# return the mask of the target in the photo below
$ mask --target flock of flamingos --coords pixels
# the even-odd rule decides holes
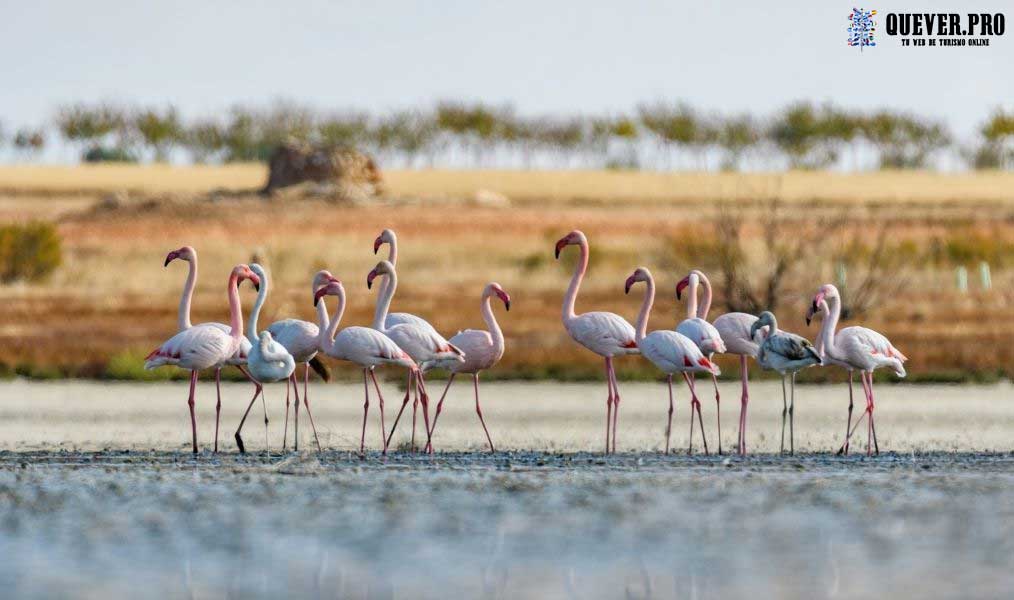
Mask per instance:
[[[365,398],[360,453],[364,452],[371,382],[379,399],[381,440],[385,454],[410,397],[413,403],[412,445],[415,449],[416,409],[421,403],[426,436],[425,452],[433,452],[433,437],[446,394],[457,374],[471,374],[477,414],[492,452],[494,447],[479,404],[478,373],[495,365],[504,354],[504,337],[490,306],[494,295],[510,310],[510,295],[494,281],[484,287],[479,306],[488,330],[467,329],[446,340],[426,320],[411,314],[389,312],[397,286],[397,237],[389,228],[374,240],[374,254],[386,243],[391,254],[367,275],[367,288],[381,278],[373,322],[369,327],[351,326],[338,330],[347,301],[342,283],[325,269],[314,275],[311,288],[317,323],[293,319],[279,320],[258,333],[258,317],[268,294],[269,280],[260,264],[238,265],[231,271],[227,288],[231,323],[190,323],[190,308],[197,275],[197,253],[191,246],[168,253],[164,266],[177,259],[189,262],[189,272],[179,305],[177,333],[148,356],[144,367],[176,366],[191,371],[189,395],[193,453],[197,452],[195,388],[199,371],[215,369],[217,393],[215,447],[217,453],[221,392],[218,384],[222,367],[236,365],[255,386],[255,392],[234,436],[240,451],[245,452],[241,431],[250,411],[266,383],[286,380],[286,438],[288,431],[289,383],[294,397],[294,447],[298,449],[299,392],[295,364],[303,362],[303,402],[319,451],[320,445],[309,404],[307,383],[310,368],[327,373],[319,364],[318,353],[362,367]],[[691,396],[690,449],[692,453],[695,414],[706,454],[708,450],[695,382],[696,373],[711,375],[717,405],[720,401],[717,384],[718,367],[710,360],[716,352],[739,355],[742,389],[737,453],[746,455],[746,417],[749,398],[747,357],[751,357],[764,369],[774,370],[782,376],[783,406],[782,447],[784,451],[786,413],[789,421],[789,452],[794,450],[792,418],[796,372],[811,365],[837,365],[849,372],[849,407],[844,442],[839,452],[848,453],[850,438],[865,416],[867,423],[867,454],[877,450],[874,416],[873,370],[884,366],[904,378],[906,357],[883,335],[868,328],[853,326],[836,331],[841,309],[840,293],[831,283],[819,287],[806,314],[807,324],[818,313],[823,320],[816,347],[801,336],[780,330],[774,315],[766,311],[757,316],[735,311],[707,321],[713,292],[705,274],[696,269],[676,284],[677,300],[688,287],[687,318],[671,330],[645,331],[655,295],[655,282],[648,268],[638,267],[625,281],[626,294],[638,283],[644,283],[644,298],[635,326],[612,312],[575,313],[575,301],[589,262],[589,245],[586,236],[576,229],[556,242],[556,259],[567,245],[579,246],[580,257],[563,301],[562,323],[574,341],[604,358],[607,384],[606,453],[615,452],[620,398],[613,359],[622,355],[641,354],[667,375],[669,405],[665,448],[669,452],[674,406],[673,375],[682,374]],[[384,422],[384,399],[373,370],[386,364],[408,370],[406,394],[389,433]],[[432,369],[445,369],[450,375],[431,422],[425,374]],[[246,279],[259,291],[245,331],[237,287]],[[866,409],[853,424],[853,371],[859,371],[866,399]],[[335,313],[328,315],[325,297],[336,297]],[[786,377],[790,378],[792,405],[786,398]],[[704,287],[703,301],[698,305],[698,287]],[[721,454],[721,420],[717,424]]]

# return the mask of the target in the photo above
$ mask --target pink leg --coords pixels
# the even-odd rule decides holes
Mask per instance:
[[[702,443],[705,455],[709,454],[708,446],[706,440],[706,436],[703,425],[703,419],[701,409],[701,404],[696,395],[695,382],[695,376],[691,373],[689,381],[692,393],[692,407],[696,410],[699,424],[700,424]],[[691,414],[691,421],[693,421],[693,414]]]
[[[431,438],[442,410],[442,406],[449,389],[456,375],[456,373],[451,372],[444,390],[436,407],[435,413],[431,429],[428,433],[426,451],[431,451],[432,449]]]
[[[304,393],[303,400],[307,415],[310,421],[315,441],[319,453],[322,449],[310,409],[308,398],[308,382],[309,362],[304,363]],[[383,420],[383,400],[381,396],[381,408],[382,422]]]
[[[413,377],[414,371],[410,370],[408,374],[408,379],[405,396],[400,410],[399,411],[393,424],[385,445],[389,447],[398,423],[409,401],[411,392],[412,391],[414,378]]]
[[[262,387],[258,382],[255,387],[255,392],[242,418],[234,435],[234,439],[235,439],[240,453],[245,453],[245,447],[241,435],[241,431],[253,405],[262,391]]]
[[[691,408],[690,433],[688,451],[688,455],[692,454],[692,449],[694,425],[694,416],[696,396],[695,395],[689,373],[683,372],[683,376],[688,386],[688,388],[691,393],[691,400],[690,404]]]
[[[386,455],[387,447],[385,436],[386,430],[386,426],[384,422],[384,400],[376,378],[374,370],[370,368],[370,376],[378,396],[378,400],[380,415],[381,441],[383,448],[382,453]]]
[[[288,383],[295,385],[295,383],[291,375],[286,387],[285,414],[285,418],[283,436],[283,445],[282,450],[285,451],[287,447],[287,432],[288,428],[289,412],[291,401],[291,391]]]
[[[368,369],[364,368],[363,370],[364,390],[365,395],[364,404],[364,414],[362,428],[360,454],[365,455],[365,432],[368,413],[369,399],[368,374],[367,376]]]
[[[413,410],[412,431],[410,447],[413,452],[417,450],[415,438],[416,436],[417,414],[420,394],[419,381],[421,377],[421,372],[416,373],[414,382],[415,386],[413,400]]]
[[[674,398],[672,386],[672,374],[668,374],[667,379],[669,398],[668,421],[666,429],[666,433],[665,454],[668,455],[670,450],[670,445],[672,421],[674,410]]]
[[[428,407],[429,397],[426,388],[424,375],[420,372],[417,377],[417,383],[420,393],[420,402],[422,406],[424,425],[428,432],[430,428],[430,425]]]
[[[872,377],[872,373],[862,372],[861,378],[867,399],[867,407],[866,411],[868,416],[867,427],[867,457],[872,455],[872,434],[873,413],[874,407],[873,402],[871,381]]]
[[[299,431],[298,426],[299,416],[300,398],[298,392],[298,384],[294,371],[290,378],[294,399],[293,419],[294,425],[294,442],[293,449],[298,452],[299,436]]]
[[[617,424],[620,404],[621,399],[619,394],[615,371],[615,364],[610,364],[610,374],[612,383],[613,393],[612,448],[612,452],[616,453]]]
[[[740,365],[741,369],[742,388],[741,405],[741,411],[739,429],[739,451],[740,455],[745,456],[747,452],[746,449],[746,418],[749,399],[748,382],[748,363],[746,355],[741,355]]]
[[[847,455],[849,450],[849,439],[851,435],[852,425],[851,419],[854,405],[853,398],[853,371],[850,369],[848,373],[849,377],[849,396],[848,417],[846,431],[846,438],[841,448],[839,449],[838,454],[843,454]]]
[[[216,411],[214,447],[213,453],[218,453],[218,441],[221,405],[220,376],[221,370],[220,368],[215,371],[216,389],[217,394]]]
[[[879,455],[879,447],[877,441],[874,416],[875,406],[875,400],[873,388],[873,372],[871,371],[868,375],[869,388],[870,394],[870,403],[871,407],[870,416],[870,424],[875,454]]]
[[[479,394],[478,375],[476,372],[473,376],[474,389],[475,393],[476,410],[478,417],[486,435],[490,448],[491,453],[495,453],[495,449],[481,411],[479,400]]]
[[[243,365],[236,365],[238,370],[245,376],[247,380],[254,384],[255,388],[262,387],[260,383],[255,379]],[[265,440],[265,446],[267,449],[268,429],[269,419],[266,410],[266,404],[264,400],[265,397],[262,393],[261,397],[264,410]]]
[[[197,455],[198,449],[196,439],[196,425],[195,402],[195,392],[197,379],[198,375],[197,371],[192,371],[190,385],[188,402],[192,425],[192,452]]]
[[[717,378],[713,373],[712,376],[715,392],[717,424],[718,446],[718,454],[722,455],[721,423],[720,412],[720,396],[717,384]]]
[[[613,390],[611,377],[612,357],[605,357],[605,364],[607,383],[607,406],[606,429],[606,447],[605,452],[607,455],[610,451],[610,430],[612,419]]]

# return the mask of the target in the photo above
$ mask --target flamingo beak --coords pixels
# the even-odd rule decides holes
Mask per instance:
[[[510,309],[510,297],[507,293],[502,290],[496,290],[497,295],[503,302],[507,311],[511,310]]]
[[[372,285],[373,281],[376,277],[378,274],[376,270],[377,269],[374,269],[368,274],[367,279],[367,285],[368,289],[372,289]]]
[[[315,307],[319,304],[320,299],[327,295],[328,290],[328,286],[324,286],[316,291],[314,295],[314,305]]]
[[[381,237],[377,237],[375,240],[374,245],[374,253],[377,254],[380,248],[383,244],[384,243]]]
[[[564,247],[568,245],[567,239],[568,238],[564,237],[557,242],[555,248],[555,258],[559,260],[560,253]]]
[[[629,292],[632,286],[635,282],[636,281],[633,275],[632,275],[626,279],[625,286],[625,294],[629,294]]]
[[[171,262],[179,257],[178,251],[173,251],[168,253],[164,262],[164,267],[167,267]]]
[[[689,285],[689,277],[686,277],[676,284],[676,296],[677,300],[681,300],[682,291]]]
[[[259,292],[261,283],[259,277],[255,274],[251,273],[249,277],[254,287],[255,291]]]

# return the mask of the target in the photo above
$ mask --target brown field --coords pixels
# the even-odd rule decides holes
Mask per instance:
[[[713,219],[723,211],[741,211],[748,222],[748,249],[759,243],[763,230],[751,220],[764,214],[767,199],[783,199],[782,215],[804,229],[812,218],[848,214],[843,236],[864,240],[884,222],[892,243],[908,242],[919,256],[883,277],[887,286],[903,276],[906,286],[893,289],[884,305],[862,316],[863,323],[885,332],[909,357],[914,378],[992,378],[1010,371],[1014,356],[1009,341],[1014,338],[1014,275],[1005,261],[994,264],[992,292],[978,292],[973,281],[970,294],[955,292],[953,265],[926,261],[921,250],[973,234],[1009,249],[1014,242],[1014,174],[871,173],[867,174],[788,173],[784,175],[411,171],[385,173],[388,196],[371,206],[345,206],[318,199],[285,198],[267,201],[249,192],[263,183],[264,169],[254,165],[217,167],[0,167],[0,217],[4,221],[55,220],[64,241],[64,266],[48,282],[0,287],[5,310],[0,320],[0,361],[10,370],[39,377],[63,375],[137,377],[141,357],[173,333],[175,310],[186,270],[182,263],[162,269],[165,253],[187,243],[200,250],[201,266],[193,320],[226,320],[225,278],[232,265],[257,257],[271,270],[274,288],[262,318],[313,317],[308,281],[317,269],[326,267],[346,282],[350,303],[346,324],[367,323],[376,295],[365,288],[365,275],[376,262],[371,241],[386,226],[401,236],[400,284],[393,308],[421,314],[449,336],[459,328],[481,326],[477,297],[486,281],[497,280],[513,295],[512,312],[497,311],[507,337],[508,353],[491,377],[597,378],[602,367],[596,358],[574,345],[560,327],[558,311],[574,258],[553,261],[553,241],[571,229],[583,228],[593,245],[592,263],[579,300],[579,310],[609,309],[634,320],[641,296],[622,294],[623,279],[638,265],[652,267],[660,286],[651,328],[671,327],[681,312],[672,296],[672,284],[692,266],[708,268],[692,250],[713,237]],[[778,312],[784,328],[814,336],[817,327],[802,324],[808,294],[835,272],[831,252],[804,258],[785,276],[788,285]],[[503,193],[513,201],[509,209],[480,206],[470,200],[480,188]],[[631,359],[620,364],[621,377],[653,377],[649,364]],[[110,192],[128,189],[130,198],[116,209],[95,209]],[[725,310],[719,286],[713,316]],[[244,306],[252,304],[253,291],[243,290]],[[722,362],[731,378],[737,375],[732,362]]]

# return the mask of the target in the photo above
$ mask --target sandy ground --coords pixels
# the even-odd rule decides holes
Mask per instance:
[[[337,598],[673,598],[1002,597],[1014,583],[1009,561],[1014,551],[1014,461],[1008,442],[1014,419],[1011,385],[981,387],[879,386],[878,431],[883,452],[878,458],[829,454],[843,426],[846,388],[806,387],[799,390],[797,448],[821,450],[790,457],[776,455],[781,418],[777,387],[757,384],[750,416],[751,447],[759,453],[742,458],[661,453],[661,386],[624,384],[619,445],[628,451],[607,458],[598,452],[604,407],[598,385],[494,384],[484,386],[485,414],[500,453],[445,451],[480,448],[482,434],[471,409],[468,384],[458,384],[442,418],[436,457],[407,452],[355,454],[361,406],[358,386],[316,386],[310,396],[326,452],[281,453],[282,390],[270,390],[271,452],[263,452],[263,422],[254,418],[246,437],[251,454],[201,452],[196,458],[184,449],[189,427],[182,385],[13,382],[0,387],[0,552],[0,585],[10,597],[272,598],[286,596]],[[200,441],[209,442],[213,429],[213,387],[200,386]],[[225,388],[224,430],[231,431],[248,389],[234,384]],[[727,447],[735,437],[736,389],[723,386]],[[683,390],[678,397],[676,446],[686,443],[687,413]],[[714,437],[713,399],[704,402],[709,434]],[[376,448],[380,426],[371,418],[369,439]],[[397,390],[389,384],[388,416],[392,416]]]
[[[0,450],[95,450],[110,449],[185,450],[190,444],[186,383],[140,384],[89,382],[30,383],[18,380],[0,384]],[[1006,383],[986,386],[877,385],[876,422],[880,449],[898,451],[1008,451],[1014,448],[1014,385]],[[599,451],[604,445],[605,385],[599,384],[524,383],[480,383],[483,412],[498,450]],[[795,448],[802,451],[828,451],[839,447],[844,436],[848,402],[847,385],[797,386],[795,418]],[[663,448],[668,395],[664,383],[621,383],[621,410],[618,428],[618,448],[623,451],[658,451]],[[310,402],[322,446],[336,450],[357,450],[362,423],[362,385],[310,384]],[[486,442],[475,413],[471,381],[458,379],[449,393],[439,423],[436,450],[480,450]],[[748,446],[751,451],[772,452],[780,450],[782,401],[780,384],[767,381],[753,383],[748,416]],[[224,384],[220,439],[222,451],[235,451],[232,434],[253,392],[250,384]],[[734,446],[741,399],[739,384],[720,383],[723,450]],[[274,384],[267,386],[268,448],[281,450],[285,407],[285,385]],[[200,383],[197,394],[198,438],[203,450],[210,450],[214,435],[215,385]],[[674,448],[686,449],[689,436],[689,406],[686,385],[677,386],[672,438]],[[717,446],[714,396],[710,382],[699,382],[698,389],[710,449]],[[249,450],[265,450],[263,411],[258,401],[243,431]],[[373,393],[367,429],[367,448],[381,447],[378,404]],[[404,395],[393,381],[383,385],[388,429]],[[410,439],[411,404],[392,444],[397,447]],[[304,410],[300,420],[300,436],[304,449],[311,440]],[[445,382],[430,383],[433,410]],[[858,415],[866,404],[857,381],[855,410]],[[857,432],[865,448],[865,424]],[[422,435],[422,413],[420,409],[418,431]]]

